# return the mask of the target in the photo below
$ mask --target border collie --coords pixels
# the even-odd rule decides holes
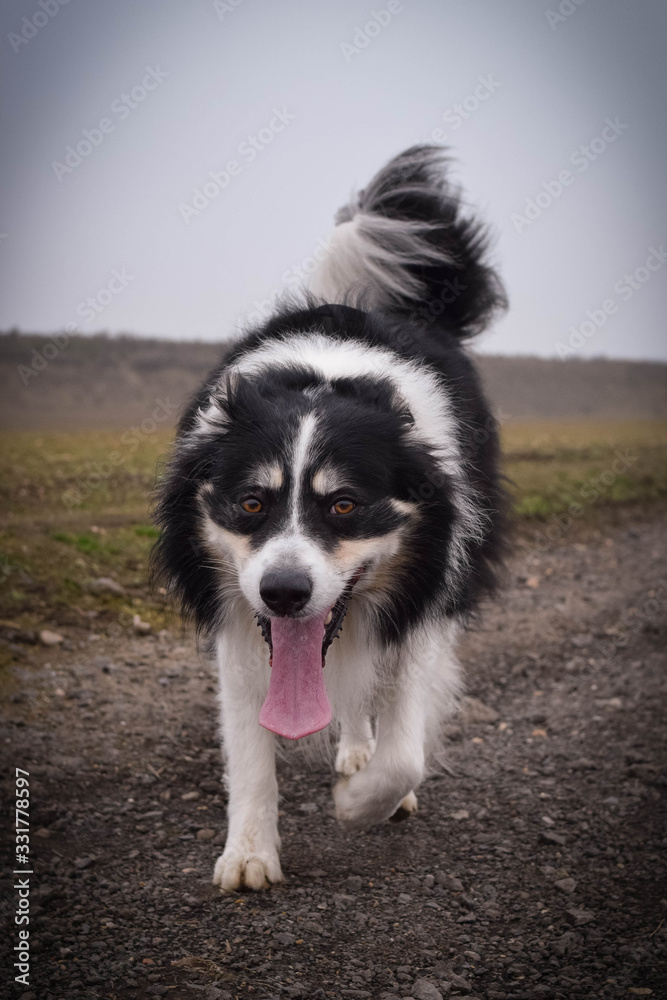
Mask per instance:
[[[228,837],[213,876],[222,890],[259,889],[281,880],[275,752],[276,735],[296,740],[334,724],[337,737],[335,812],[345,830],[359,829],[417,809],[416,793],[444,719],[456,709],[462,681],[454,649],[458,631],[482,595],[493,589],[503,552],[503,504],[495,423],[464,344],[506,303],[501,283],[488,263],[485,229],[468,215],[447,179],[443,151],[423,145],[395,157],[338,216],[328,252],[300,303],[283,304],[265,324],[239,338],[193,399],[180,423],[173,455],[158,487],[156,518],[161,531],[154,555],[156,571],[216,650],[220,682],[221,725],[228,781]]]

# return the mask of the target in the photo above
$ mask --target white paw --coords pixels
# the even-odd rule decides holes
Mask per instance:
[[[408,800],[412,812],[416,807],[416,797],[411,790],[421,779],[421,773],[416,770],[407,770],[404,774],[394,773],[389,781],[387,774],[377,773],[378,769],[371,766],[366,769],[338,781],[333,790],[336,816],[342,827],[347,830],[363,829],[390,818],[401,805],[404,800]]]
[[[342,742],[338,749],[335,764],[335,769],[337,773],[349,777],[358,771],[361,771],[369,762],[375,750],[375,741],[371,738],[363,743],[354,745],[344,745]]]
[[[411,791],[406,795],[390,818],[390,821],[395,823],[402,822],[410,816],[418,811],[418,801],[415,792]]]
[[[243,888],[258,890],[266,889],[272,884],[281,882],[283,878],[277,851],[267,851],[255,852],[233,844],[226,847],[224,852],[218,859],[214,869],[213,884],[219,886],[224,891],[234,891]]]

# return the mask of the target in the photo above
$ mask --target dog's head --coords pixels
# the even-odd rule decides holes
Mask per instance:
[[[366,571],[371,571],[397,556],[403,532],[416,510],[400,481],[401,449],[412,419],[387,382],[343,378],[327,384],[311,372],[291,370],[251,378],[232,378],[222,395],[201,412],[199,430],[204,438],[213,433],[220,447],[198,494],[202,537],[210,553],[233,570],[240,589],[258,618],[328,616]]]

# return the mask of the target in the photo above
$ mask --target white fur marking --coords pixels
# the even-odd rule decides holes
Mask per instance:
[[[325,496],[330,493],[345,486],[344,475],[329,463],[327,463],[317,470],[312,479],[312,487],[313,491],[321,496]]]
[[[337,225],[332,234],[329,254],[319,264],[310,280],[310,290],[316,296],[329,303],[345,303],[367,308],[387,307],[425,297],[425,285],[409,269],[428,265],[452,263],[450,255],[428,240],[433,224],[414,220],[402,220],[357,211],[352,220]]]
[[[260,466],[249,475],[248,481],[252,483],[258,487],[273,490],[278,490],[282,488],[283,484],[283,471],[277,463],[271,463]]]
[[[311,456],[313,441],[317,425],[317,421],[314,413],[308,413],[301,421],[297,435],[294,442],[292,454],[292,483],[289,501],[292,512],[292,527],[296,532],[300,522],[301,498],[307,464]]]

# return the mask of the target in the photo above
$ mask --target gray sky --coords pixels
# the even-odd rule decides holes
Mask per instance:
[[[364,0],[282,0],[190,0],[71,0],[60,8],[51,0],[5,0],[2,12],[3,81],[0,328],[48,333],[74,323],[83,332],[105,331],[222,340],[310,257],[330,230],[333,212],[391,156],[413,143],[445,138],[456,159],[454,175],[495,232],[495,256],[510,293],[512,311],[478,342],[484,352],[666,359],[665,307],[667,227],[665,102],[667,5],[657,0]]]

